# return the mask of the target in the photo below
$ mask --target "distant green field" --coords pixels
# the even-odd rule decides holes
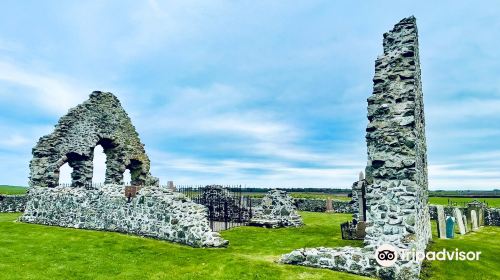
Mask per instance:
[[[26,193],[27,189],[26,187],[16,186],[14,186],[0,185],[0,194],[22,194]]]
[[[463,206],[465,202],[466,203],[473,201],[475,199],[479,201],[484,202],[485,201],[488,205],[490,207],[499,208],[500,206],[500,198],[476,198],[462,197],[458,198],[452,197],[430,197],[429,200],[430,204],[437,205],[448,205],[448,199],[452,202],[456,202],[458,207],[459,206]]]
[[[330,198],[336,200],[350,201],[352,199],[346,196],[341,196],[337,194],[332,194],[317,192],[291,192],[289,193],[292,197],[296,198],[317,199],[325,199]],[[253,192],[251,193],[244,193],[244,195],[248,195],[252,197],[259,198],[265,197],[265,193],[257,193]]]
[[[491,207],[500,208],[500,198],[479,198],[461,197],[457,198],[453,197],[430,197],[429,200],[430,204],[437,205],[448,205],[448,200],[457,203],[458,206],[462,206],[466,203],[470,202],[475,199],[476,199],[482,202],[485,201]],[[290,195],[295,198],[318,199],[324,199],[331,198],[335,200],[349,201],[351,198],[344,196],[340,196],[335,194],[331,194],[318,192],[291,192]],[[26,187],[16,186],[0,185],[0,194],[22,194],[26,193],[27,189]],[[252,197],[261,198],[266,194],[264,193],[257,193],[253,192],[251,193],[244,193],[244,195],[248,195]]]

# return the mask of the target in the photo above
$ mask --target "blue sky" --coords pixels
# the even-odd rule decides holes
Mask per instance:
[[[3,1],[0,6],[0,184],[26,185],[31,149],[42,135],[50,133],[58,119],[70,108],[84,101],[93,90],[111,91],[118,96],[137,129],[152,161],[152,172],[164,182],[207,184],[216,183],[282,187],[349,187],[366,164],[366,99],[371,93],[375,59],[382,51],[382,35],[403,17],[415,15],[418,22],[427,132],[430,189],[483,189],[500,188],[500,38],[500,5],[497,0],[466,4],[458,1],[342,1],[220,1],[72,1]],[[103,180],[103,155],[96,157],[95,181]]]

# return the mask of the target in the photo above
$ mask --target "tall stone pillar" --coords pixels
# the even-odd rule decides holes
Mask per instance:
[[[365,243],[367,248],[375,249],[382,244],[390,244],[401,249],[425,250],[431,235],[428,207],[428,188],[425,126],[418,43],[418,34],[415,17],[410,17],[402,20],[390,31],[384,34],[383,53],[375,62],[375,69],[373,93],[368,99],[368,123],[366,136],[368,152],[366,200],[369,207],[367,214],[367,224]]]

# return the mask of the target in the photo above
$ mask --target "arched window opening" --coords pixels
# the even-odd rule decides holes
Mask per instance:
[[[62,165],[59,170],[59,185],[71,185],[72,181],[72,178],[73,168],[70,167],[68,163],[66,163]]]
[[[93,170],[92,183],[97,184],[104,183],[105,179],[106,167],[106,155],[102,146],[101,145],[97,145],[94,149],[93,164]]]
[[[125,185],[131,185],[131,174],[129,169],[126,169],[123,175],[123,181]]]

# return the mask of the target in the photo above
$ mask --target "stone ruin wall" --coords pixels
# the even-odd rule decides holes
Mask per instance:
[[[368,98],[368,115],[369,123],[367,127],[368,164],[366,169],[368,186],[366,196],[368,209],[367,213],[369,224],[366,231],[365,246],[375,250],[379,245],[387,243],[402,249],[413,248],[424,251],[431,236],[428,206],[428,193],[425,125],[418,45],[418,34],[415,17],[402,19],[390,32],[384,34],[383,48],[385,52],[375,61],[375,70],[373,94]]]
[[[33,158],[30,163],[30,186],[54,187],[58,185],[60,167],[67,162],[73,168],[72,179],[72,185],[76,187],[92,184],[94,148],[98,145],[102,146],[106,155],[106,167],[105,184],[123,184],[123,174],[127,168],[131,172],[132,184],[143,185],[158,185],[158,180],[149,174],[150,161],[135,129],[129,117],[122,107],[119,101],[112,93],[96,91],[90,95],[89,100],[69,110],[67,114],[61,118],[51,134],[41,137],[37,144],[33,149]]]
[[[53,188],[39,187],[32,187],[28,195],[28,200],[24,214],[20,217],[20,221],[29,223],[95,230],[112,231],[132,234],[180,243],[196,247],[220,247],[227,246],[228,242],[221,237],[219,233],[212,232],[207,217],[207,209],[203,206],[193,202],[180,193],[176,193],[153,186],[142,187],[133,198],[129,199],[124,196],[125,187],[116,185],[105,185],[98,190],[69,187],[57,187]]]
[[[1,195],[0,193],[0,213],[6,213],[23,212],[25,209],[26,203],[26,199],[27,201],[26,195]]]
[[[210,229],[205,207],[192,201],[181,194],[160,189],[158,179],[150,175],[150,161],[135,129],[119,101],[112,93],[95,91],[88,100],[72,109],[60,119],[53,133],[42,137],[33,149],[33,158],[30,164],[30,188],[27,196],[26,209],[20,220],[24,222],[75,228],[123,232],[177,242],[197,247],[217,247],[226,246],[228,242]],[[94,148],[101,144],[106,155],[106,166],[105,185],[96,189],[92,185]],[[60,168],[66,162],[73,168],[71,187],[58,186]],[[123,174],[127,168],[131,172],[132,185],[142,187],[134,197],[130,194],[131,189],[123,186]],[[126,198],[126,191],[130,196]]]
[[[250,222],[250,225],[276,228],[279,227],[299,227],[303,225],[302,217],[298,214],[294,199],[284,190],[273,189],[267,192],[259,205],[254,208],[254,215]]]
[[[368,162],[366,170],[366,184],[367,225],[364,248],[343,247],[339,248],[309,248],[296,250],[281,257],[280,262],[284,263],[326,268],[386,279],[418,279],[422,263],[414,261],[405,262],[398,260],[394,266],[382,267],[376,263],[374,252],[381,244],[390,244],[398,248],[424,250],[431,236],[431,232],[428,205],[426,144],[425,139],[425,128],[418,48],[418,35],[415,17],[402,19],[390,32],[384,34],[384,54],[376,59],[373,94],[368,98],[368,121],[367,131]]]

